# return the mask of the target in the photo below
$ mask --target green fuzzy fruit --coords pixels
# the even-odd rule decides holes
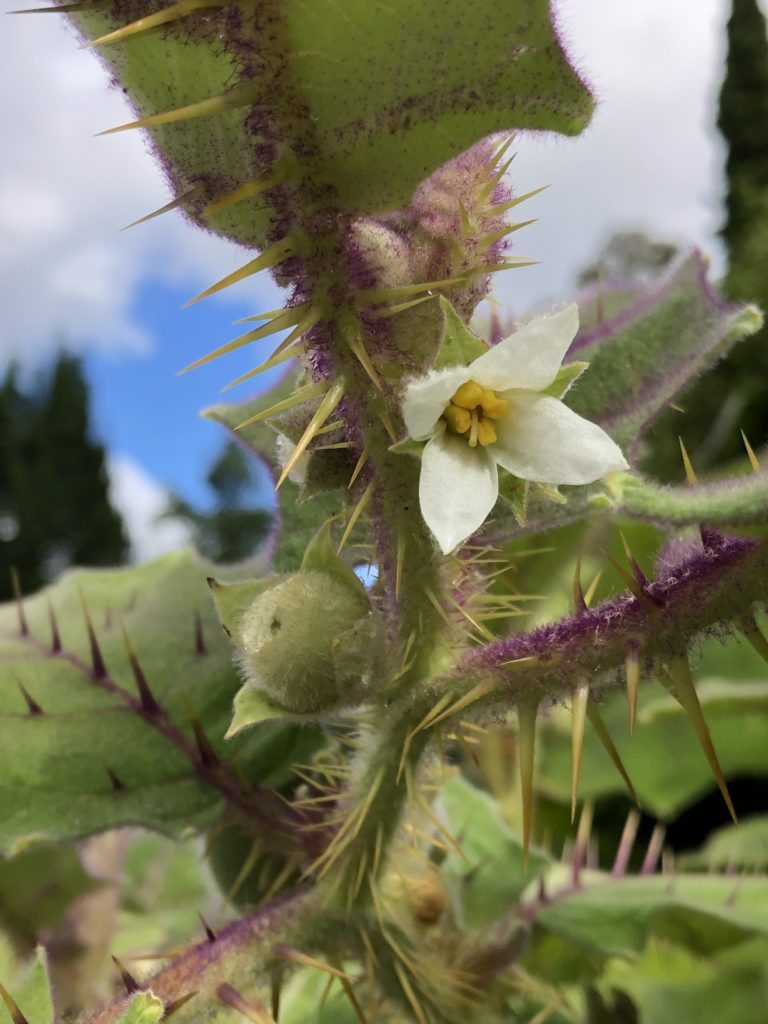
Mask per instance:
[[[347,668],[338,669],[336,653],[360,634],[359,623],[371,611],[365,592],[349,586],[330,573],[314,571],[301,571],[290,576],[254,599],[239,619],[235,638],[241,665],[248,681],[284,709],[301,715],[332,708],[348,699],[355,680],[351,679]],[[365,630],[359,641],[364,642]]]

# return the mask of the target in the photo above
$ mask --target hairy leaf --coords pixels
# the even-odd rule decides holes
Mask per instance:
[[[46,591],[24,602],[26,634],[20,628],[16,606],[0,608],[0,849],[11,850],[30,839],[70,839],[126,824],[141,824],[171,835],[210,823],[226,802],[239,801],[235,774],[211,764],[211,756],[234,757],[253,781],[279,786],[290,777],[290,763],[302,759],[317,742],[316,733],[289,726],[269,726],[232,745],[222,743],[239,679],[232,666],[229,644],[218,623],[205,580],[206,571],[191,552],[179,552],[134,569],[72,572]],[[123,622],[151,696],[141,697],[119,625]],[[211,746],[211,752],[200,753],[189,714],[195,715]],[[99,648],[95,661],[81,602],[87,607]],[[48,604],[54,611],[59,642],[53,641]]]
[[[383,5],[361,0],[264,3],[212,3],[157,28],[99,48],[142,118],[213,100],[213,104],[152,128],[153,141],[178,197],[199,186],[200,191],[183,206],[195,219],[238,241],[263,247],[273,213],[264,192],[278,183],[305,189],[311,201],[324,189],[333,191],[337,208],[350,212],[377,212],[405,205],[418,184],[433,170],[490,133],[516,128],[578,133],[589,119],[593,99],[566,60],[552,25],[548,0],[512,0],[502,5],[486,0],[467,5],[463,0],[395,0]],[[164,5],[113,1],[71,16],[88,37],[101,37]],[[230,208],[203,215],[205,205],[256,179],[265,179],[266,187]]]

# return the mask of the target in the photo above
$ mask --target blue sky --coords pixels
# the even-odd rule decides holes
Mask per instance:
[[[206,501],[204,476],[223,438],[218,427],[198,419],[198,410],[219,400],[219,388],[252,365],[258,354],[247,350],[179,379],[175,372],[192,359],[237,335],[232,320],[279,303],[278,291],[264,274],[186,311],[183,302],[248,259],[243,250],[190,227],[174,213],[124,233],[119,228],[169,201],[166,186],[136,132],[95,139],[96,132],[130,119],[121,92],[108,88],[102,68],[55,16],[5,18],[0,39],[0,122],[5,130],[0,179],[0,367],[15,357],[30,367],[45,365],[62,336],[84,356],[93,391],[95,425],[109,452],[115,498],[128,522],[137,555],[143,558],[182,540],[180,532],[153,524],[171,486],[196,503]],[[515,314],[568,297],[578,268],[589,262],[612,231],[642,228],[657,237],[704,247],[712,256],[716,274],[723,264],[716,233],[720,220],[723,151],[714,128],[716,99],[721,77],[727,0],[562,0],[556,5],[570,52],[596,89],[600,104],[592,125],[579,139],[523,136],[509,182],[519,194],[549,183],[551,187],[528,205],[525,215],[539,219],[516,238],[518,253],[541,260],[541,265],[501,276],[495,296]]]

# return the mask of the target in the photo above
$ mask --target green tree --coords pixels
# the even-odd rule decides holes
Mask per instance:
[[[104,447],[92,439],[89,417],[89,390],[78,358],[62,351],[41,387],[25,392],[19,386],[15,369],[10,369],[0,392],[0,556],[4,567],[15,567],[26,591],[37,588],[74,563],[99,566],[124,563],[129,546],[121,518],[110,502]],[[11,585],[8,571],[0,573],[0,595],[10,597]]]
[[[256,481],[252,462],[239,444],[230,441],[226,444],[207,475],[207,482],[214,495],[214,506],[211,512],[198,511],[177,495],[172,499],[164,516],[184,520],[192,526],[195,545],[203,555],[217,562],[230,563],[244,560],[254,553],[269,533],[273,517],[267,509],[250,509],[249,492],[253,490]]]

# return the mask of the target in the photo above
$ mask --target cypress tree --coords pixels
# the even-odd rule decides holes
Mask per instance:
[[[121,518],[110,502],[104,447],[92,440],[89,419],[89,393],[79,358],[61,352],[50,375],[40,388],[26,395],[19,388],[15,371],[10,371],[0,392],[0,506],[6,530],[0,532],[0,560],[6,570],[0,574],[0,598],[11,596],[7,567],[15,566],[26,591],[33,591],[72,565],[109,565],[124,562],[129,548]]]

